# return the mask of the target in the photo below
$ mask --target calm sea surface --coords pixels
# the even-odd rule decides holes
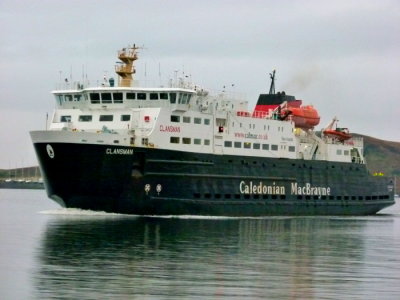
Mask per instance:
[[[238,218],[201,218],[189,217],[149,218],[108,214],[62,209],[46,197],[44,190],[0,190],[0,299],[350,299],[400,299],[400,202],[375,216],[358,217],[273,217],[252,219]]]

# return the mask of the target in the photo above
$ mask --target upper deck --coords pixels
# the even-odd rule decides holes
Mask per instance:
[[[178,88],[153,88],[109,87],[93,87],[80,90],[59,90],[51,92],[55,95],[57,108],[62,109],[102,109],[106,108],[110,109],[114,108],[119,109],[124,107],[129,108],[156,107],[178,106],[188,106],[191,102],[193,95],[196,95],[196,91],[188,89]]]
[[[347,162],[363,163],[362,142],[354,139],[342,140],[323,134],[317,136],[312,129],[319,124],[319,113],[311,106],[301,106],[301,101],[292,96],[288,96],[283,93],[261,95],[254,110],[249,112],[248,102],[229,93],[223,92],[212,94],[194,85],[179,81],[176,86],[162,87],[139,87],[131,77],[134,73],[133,65],[128,68],[117,68],[119,77],[119,86],[114,86],[114,79],[106,77],[100,85],[90,87],[88,83],[83,84],[64,82],[62,87],[52,92],[55,97],[57,109],[53,116],[50,130],[57,130],[102,134],[108,137],[109,133],[124,136],[124,144],[131,145],[147,146],[173,150],[248,156],[265,156],[283,158],[314,159]],[[335,120],[327,128],[334,128]],[[97,137],[93,142],[105,141]],[[124,52],[120,57],[125,63]],[[134,53],[129,54],[134,59]]]

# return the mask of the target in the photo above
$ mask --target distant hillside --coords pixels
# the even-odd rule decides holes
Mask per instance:
[[[364,138],[364,152],[366,159],[368,169],[372,173],[377,172],[381,172],[386,175],[391,176],[397,176],[397,186],[396,190],[398,194],[400,191],[400,142],[395,142],[382,140],[367,136],[357,135]]]
[[[382,140],[364,135],[354,134],[356,136],[360,136],[364,138],[364,152],[366,159],[368,168],[371,173],[380,172],[388,176],[397,176],[397,186],[396,191],[400,194],[400,142],[395,142]],[[0,170],[0,179],[4,179],[10,176],[13,179],[23,179],[21,178],[29,179],[40,176],[40,172],[38,167],[31,167],[27,168],[21,168],[9,170]]]

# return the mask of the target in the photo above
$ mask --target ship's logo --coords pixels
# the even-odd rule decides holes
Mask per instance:
[[[47,144],[46,149],[48,154],[51,159],[53,159],[55,155],[54,150],[50,144]]]
[[[162,189],[162,188],[161,184],[157,184],[156,189],[156,190],[158,194],[159,195]]]
[[[150,184],[146,184],[144,188],[144,189],[146,193],[147,196],[151,188]]]

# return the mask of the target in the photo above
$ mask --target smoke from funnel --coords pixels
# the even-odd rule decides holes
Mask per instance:
[[[298,72],[291,78],[286,82],[282,85],[282,90],[288,91],[292,93],[306,90],[309,87],[316,81],[318,80],[321,75],[321,71],[319,66],[318,65],[314,65],[306,68]]]

